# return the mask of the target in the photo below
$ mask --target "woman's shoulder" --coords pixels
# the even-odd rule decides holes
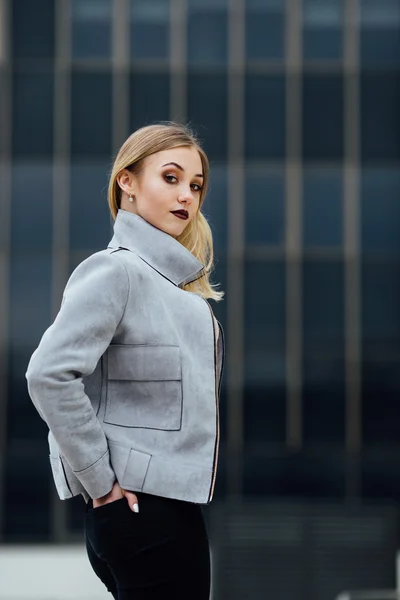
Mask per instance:
[[[101,287],[119,287],[126,284],[127,278],[126,269],[122,261],[115,259],[118,253],[111,249],[104,249],[90,255],[77,265],[69,277],[66,288],[79,285],[86,287],[92,286],[97,287],[101,284]]]
[[[108,248],[94,253],[85,258],[75,269],[68,280],[67,287],[76,282],[85,281],[88,285],[89,283],[102,282],[102,286],[112,287],[114,288],[124,286],[142,269],[142,262],[136,254],[122,248]]]

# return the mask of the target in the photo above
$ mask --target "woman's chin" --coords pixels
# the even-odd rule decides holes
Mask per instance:
[[[164,222],[160,223],[153,223],[154,226],[175,238],[179,237],[183,232],[187,225],[187,222],[182,220],[182,223],[179,222],[175,223],[168,223]],[[178,220],[175,216],[174,218]]]

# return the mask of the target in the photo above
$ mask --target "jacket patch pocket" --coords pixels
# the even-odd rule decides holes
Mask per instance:
[[[108,384],[107,401],[104,422],[121,426],[167,430],[177,430],[181,429],[182,407],[182,384],[180,350],[178,346],[124,345],[110,345],[108,349]]]
[[[119,483],[123,488],[134,491],[142,491],[143,486],[145,481],[150,461],[151,455],[120,444],[109,440],[108,442],[110,453],[111,463]]]

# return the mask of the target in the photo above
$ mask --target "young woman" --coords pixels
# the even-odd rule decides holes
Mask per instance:
[[[114,235],[107,249],[94,254],[78,266],[67,283],[60,311],[31,358],[27,373],[28,386],[32,401],[49,428],[50,462],[60,499],[82,494],[87,502],[85,522],[87,549],[92,568],[117,600],[167,599],[208,600],[210,587],[209,545],[200,505],[210,503],[214,491],[219,445],[219,392],[223,361],[223,333],[206,299],[220,300],[223,294],[215,290],[209,280],[213,257],[211,229],[201,211],[209,176],[208,160],[195,137],[186,127],[173,123],[147,126],[133,133],[124,143],[115,160],[109,184],[109,203],[114,222]]]

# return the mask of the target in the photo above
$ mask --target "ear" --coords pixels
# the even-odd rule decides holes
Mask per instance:
[[[116,180],[121,190],[129,194],[129,193],[133,192],[133,189],[135,178],[132,172],[127,169],[122,169],[117,176]]]

